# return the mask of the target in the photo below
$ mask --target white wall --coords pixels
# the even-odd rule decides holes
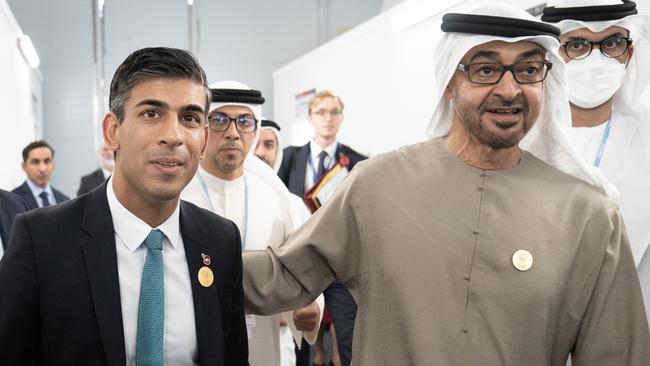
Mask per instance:
[[[96,121],[93,108],[94,78],[95,72],[93,55],[92,2],[88,0],[67,0],[53,1],[31,0],[8,0],[12,10],[24,32],[29,34],[41,59],[40,69],[43,75],[43,123],[42,134],[38,138],[44,138],[55,150],[55,167],[51,184],[70,196],[74,196],[79,184],[79,177],[98,167],[94,142]],[[19,149],[13,152],[20,152],[27,143],[22,143]],[[22,181],[25,176],[21,173],[17,178]]]
[[[5,0],[0,0],[0,56],[0,110],[3,114],[0,118],[0,188],[11,190],[22,180],[23,174],[20,165],[22,160],[21,153],[24,146],[42,133],[40,129],[41,107],[41,78],[39,72],[28,65],[18,47],[17,40],[22,32]]]

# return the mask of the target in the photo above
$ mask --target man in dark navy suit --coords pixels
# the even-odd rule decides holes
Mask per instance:
[[[26,206],[19,196],[7,191],[0,189],[0,259],[6,249],[6,245],[8,242],[12,224],[14,217],[19,213],[26,211]]]
[[[27,177],[24,183],[13,190],[12,192],[20,196],[30,210],[40,207],[46,207],[51,205],[69,200],[69,197],[57,190],[49,184],[54,170],[54,150],[45,140],[39,140],[30,143],[23,149],[22,154],[23,159],[22,168]]]
[[[301,197],[319,180],[321,176],[338,162],[352,169],[358,162],[367,158],[349,147],[338,142],[336,137],[343,119],[343,112],[344,104],[340,97],[326,89],[315,94],[308,107],[309,120],[313,127],[315,132],[313,139],[308,143],[302,146],[293,146],[284,148],[282,162],[278,174],[281,179],[291,192]],[[341,365],[346,366],[350,364],[351,358],[352,336],[357,306],[349,291],[337,279],[324,292],[326,303],[334,323],[341,361]],[[307,365],[309,357],[308,344],[304,341],[298,356],[298,366]]]
[[[103,120],[104,141],[116,155],[115,173],[102,187],[71,201],[17,215],[11,239],[0,265],[0,365],[249,365],[243,302],[240,235],[234,223],[179,199],[182,190],[192,178],[205,151],[207,135],[206,115],[210,100],[205,74],[194,56],[184,50],[165,48],[148,48],[133,52],[117,69],[110,88],[110,111]]]

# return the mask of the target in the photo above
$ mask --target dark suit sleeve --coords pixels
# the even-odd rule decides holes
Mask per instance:
[[[231,296],[231,317],[230,332],[226,341],[226,350],[225,365],[237,365],[248,366],[248,343],[243,301],[242,272],[242,263],[241,240],[238,228],[232,222],[236,236],[236,249],[232,260],[233,266]]]
[[[294,150],[290,147],[284,149],[282,162],[278,171],[278,175],[287,188],[289,184],[290,173],[293,163]]]
[[[34,356],[37,352],[40,325],[38,292],[37,283],[37,270],[29,231],[23,214],[19,214],[16,218],[13,227],[10,242],[4,255],[0,261],[0,343],[2,347],[0,353],[0,365],[30,365],[34,360]]]

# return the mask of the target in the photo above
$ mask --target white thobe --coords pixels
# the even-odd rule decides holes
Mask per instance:
[[[295,230],[290,215],[290,202],[257,175],[246,171],[242,176],[230,181],[217,178],[199,167],[196,175],[181,194],[181,198],[229,219],[236,223],[240,231],[243,250],[260,250],[270,246],[278,246]],[[249,361],[252,366],[280,365],[279,321],[277,315],[267,316],[257,316],[249,315],[247,318],[249,338]],[[283,315],[294,332],[294,337],[298,338],[302,336],[302,332],[295,331],[290,311]],[[305,333],[304,337],[313,344],[317,331]]]
[[[646,313],[650,313],[650,258],[643,260],[650,242],[650,158],[647,154],[648,134],[646,125],[649,121],[641,121],[615,112],[612,114],[609,136],[606,141],[601,156],[600,167],[608,179],[619,191],[621,196],[618,202],[629,238],[630,244],[640,277],[641,286],[644,294]],[[607,123],[594,127],[576,127],[571,130],[572,139],[578,150],[588,163],[594,164],[602,143]]]

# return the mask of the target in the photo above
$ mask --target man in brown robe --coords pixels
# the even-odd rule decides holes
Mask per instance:
[[[246,306],[255,312],[270,313],[293,308],[311,301],[336,277],[349,288],[358,304],[352,365],[493,365],[564,366],[570,354],[574,366],[650,366],[650,337],[632,254],[618,208],[605,194],[615,192],[599,173],[590,169],[568,142],[567,131],[570,125],[562,63],[557,53],[559,29],[539,23],[520,9],[492,5],[466,14],[447,14],[443,19],[444,36],[439,46],[436,76],[444,87],[429,129],[431,140],[380,155],[358,165],[331,200],[279,248],[244,254],[244,281]]]

